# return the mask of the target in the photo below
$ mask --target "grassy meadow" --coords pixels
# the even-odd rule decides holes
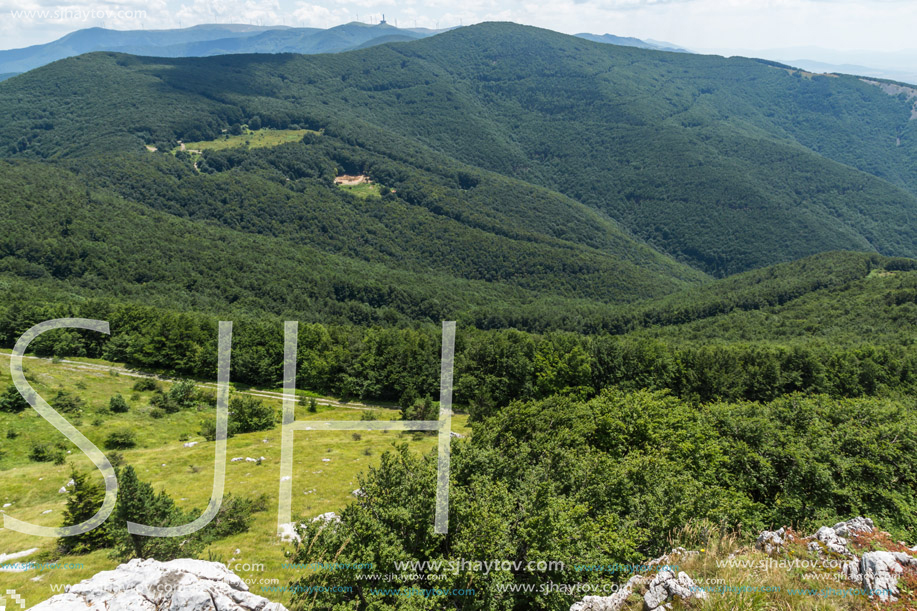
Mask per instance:
[[[125,464],[133,465],[142,479],[151,482],[156,490],[164,489],[183,509],[204,509],[208,502],[213,477],[214,445],[199,434],[200,423],[210,410],[186,410],[156,418],[150,405],[151,392],[136,392],[131,389],[138,378],[117,365],[89,359],[69,359],[57,362],[44,359],[26,359],[24,367],[28,381],[47,400],[62,389],[83,398],[82,412],[68,415],[68,420],[101,449],[110,432],[127,428],[137,433],[137,447],[122,452]],[[284,603],[288,596],[260,591],[260,583],[284,585],[297,576],[297,571],[280,568],[290,547],[275,536],[280,456],[280,425],[271,430],[238,435],[228,440],[225,493],[241,496],[268,495],[268,511],[257,513],[250,531],[223,539],[211,545],[201,556],[224,562],[250,584],[251,590]],[[30,408],[18,414],[0,413],[0,505],[11,503],[4,511],[22,520],[45,526],[60,526],[68,495],[58,492],[69,481],[71,465],[102,479],[90,461]],[[416,452],[426,453],[435,447],[436,436],[394,432],[297,432],[294,451],[293,518],[301,521],[329,511],[337,511],[354,499],[352,492],[359,487],[359,474],[378,462],[380,455],[397,442],[405,442]],[[40,551],[12,562],[41,562],[82,563],[82,568],[0,572],[0,588],[16,590],[31,606],[52,595],[50,584],[75,583],[118,564],[105,549],[81,556],[60,556],[56,551],[56,540],[19,534],[0,527],[0,555],[36,548]],[[333,420],[358,420],[370,408],[381,421],[400,417],[395,408],[319,404],[315,413],[309,413],[305,404],[297,406],[296,419]],[[63,464],[33,462],[28,455],[33,445],[52,445],[63,442],[72,452]],[[107,413],[109,397],[120,393],[131,406],[127,413]],[[0,354],[0,388],[10,384],[8,351]],[[453,430],[467,434],[466,417],[458,414],[453,420]],[[264,402],[280,410],[281,401],[264,391]],[[235,457],[265,458],[261,463],[228,462]],[[196,442],[195,447],[184,447],[184,442]]]
[[[300,141],[308,133],[318,134],[315,130],[297,129],[262,129],[256,130],[244,129],[242,134],[234,135],[226,133],[216,139],[193,142],[184,142],[185,150],[191,151],[214,150],[220,150],[239,147],[262,148],[277,146],[281,144]],[[181,150],[178,146],[173,152]]]

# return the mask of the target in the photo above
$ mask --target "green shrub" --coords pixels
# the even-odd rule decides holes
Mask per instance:
[[[212,418],[208,418],[201,421],[201,427],[198,433],[208,441],[215,441],[216,437],[216,421]]]
[[[232,437],[237,434],[271,429],[275,426],[277,417],[274,409],[264,404],[260,399],[247,395],[235,395],[230,398],[229,407],[229,417],[227,427],[227,437]],[[209,441],[214,441],[216,437],[216,418],[207,418],[202,420],[199,434]]]
[[[64,390],[59,390],[53,399],[49,403],[56,411],[63,413],[71,413],[80,410],[83,406],[83,399],[77,395],[74,395]]]
[[[216,406],[216,390],[212,389],[205,388],[201,388],[197,390],[197,402],[205,404],[211,406]]]
[[[132,390],[139,392],[162,390],[161,384],[156,380],[152,378],[140,378],[133,384]]]
[[[28,403],[22,396],[14,385],[10,383],[0,397],[0,412],[18,413],[30,407]]]
[[[424,399],[418,399],[409,407],[402,410],[402,420],[435,420],[438,416],[438,411],[431,398],[428,394]]]
[[[158,408],[166,412],[171,413],[178,411],[177,407],[170,400],[167,394],[160,390],[156,390],[150,398],[150,402],[151,406]]]
[[[162,561],[166,561],[182,557],[195,557],[201,547],[199,536],[181,537],[149,537],[129,533],[126,526],[127,521],[158,527],[175,526],[188,523],[193,518],[177,507],[172,499],[163,491],[156,493],[150,483],[141,481],[132,466],[126,466],[118,472],[119,494],[113,517],[110,521],[116,556],[124,560],[135,557],[156,559]]]
[[[277,419],[275,410],[257,398],[249,395],[234,395],[230,400],[229,408],[230,412],[230,428],[233,434],[238,433],[244,433],[270,429],[274,427]]]
[[[186,409],[193,407],[197,401],[198,393],[195,383],[191,380],[183,379],[174,383],[169,390],[168,395],[169,402],[175,410]]]
[[[268,506],[267,496],[263,494],[256,498],[237,497],[230,493],[225,496],[217,515],[214,520],[200,531],[200,538],[206,544],[218,539],[245,532],[249,529],[254,519],[254,513],[265,511]]]
[[[30,449],[29,458],[36,462],[53,462],[58,465],[63,462],[65,454],[61,449],[55,446],[43,443],[33,443]]]
[[[136,446],[136,435],[132,429],[120,429],[110,433],[106,438],[104,443],[105,449],[118,449],[120,450],[132,448]]]
[[[111,412],[116,413],[125,413],[129,411],[129,406],[125,399],[119,394],[114,395],[116,396],[111,397],[108,407]]]

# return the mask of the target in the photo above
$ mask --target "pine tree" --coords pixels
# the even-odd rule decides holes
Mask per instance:
[[[119,491],[118,502],[114,513],[116,521],[114,528],[115,534],[117,555],[122,558],[153,558],[164,561],[182,557],[194,557],[199,541],[193,537],[149,537],[142,535],[132,534],[127,531],[127,522],[160,527],[179,525],[191,520],[175,504],[173,500],[163,491],[156,494],[151,484],[141,481],[132,466],[127,466],[119,472]]]
[[[102,505],[105,493],[103,485],[91,479],[88,474],[78,471],[75,467],[71,467],[71,479],[73,483],[68,497],[62,526],[66,527],[82,523],[94,516]],[[63,537],[59,539],[59,547],[63,553],[72,554],[82,554],[112,546],[112,539],[110,529],[110,523],[106,522],[91,531],[80,535],[69,537]]]

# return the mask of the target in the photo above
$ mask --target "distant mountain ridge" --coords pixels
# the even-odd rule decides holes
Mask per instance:
[[[670,43],[648,39],[644,40],[632,37],[622,37],[607,33],[602,35],[598,35],[589,33],[579,33],[574,36],[595,42],[655,50],[685,53],[693,52]]]
[[[275,26],[259,26],[239,24],[206,24],[180,29],[119,31],[97,27],[78,30],[52,42],[18,49],[0,50],[0,81],[58,60],[96,51],[122,52],[134,55],[164,57],[201,57],[228,54],[257,53],[299,53],[304,54],[335,53],[394,42],[405,42],[434,35],[451,29],[399,28],[386,23],[374,24],[351,22],[330,28]],[[644,41],[636,38],[583,33],[576,36],[596,42],[649,49],[679,52],[689,52],[668,43]]]
[[[183,29],[118,31],[97,27],[76,31],[50,43],[18,49],[0,51],[0,74],[9,76],[27,71],[58,60],[94,51],[112,51],[140,55],[166,57],[208,56],[235,53],[274,53],[291,52],[307,54],[339,52],[385,42],[414,40],[438,33],[438,30],[400,29],[385,23],[372,25],[356,22],[352,22],[327,29],[303,27],[215,24],[201,25]]]

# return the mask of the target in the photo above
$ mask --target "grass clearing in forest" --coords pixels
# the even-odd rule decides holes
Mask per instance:
[[[119,373],[116,365],[93,359],[68,359],[62,363],[46,359],[26,359],[23,366],[30,384],[47,400],[63,389],[82,398],[82,410],[64,415],[110,458],[115,453],[104,449],[104,440],[113,430],[130,429],[137,434],[137,447],[120,451],[125,463],[133,466],[142,480],[150,482],[156,490],[164,489],[182,509],[202,511],[208,504],[213,479],[214,445],[199,434],[201,420],[212,416],[213,407],[194,408],[154,417],[150,401],[152,391],[136,392],[131,388],[139,378]],[[203,551],[199,557],[223,562],[249,583],[251,591],[279,602],[289,603],[289,594],[260,589],[262,584],[285,585],[302,571],[281,568],[292,545],[281,542],[275,534],[279,491],[280,429],[278,424],[273,429],[237,435],[228,440],[225,494],[255,498],[263,493],[268,499],[267,510],[255,514],[249,531],[218,540]],[[45,526],[60,526],[68,494],[59,492],[69,481],[71,464],[100,481],[102,477],[87,457],[30,408],[16,414],[0,412],[0,506],[11,503],[2,510],[17,518]],[[435,451],[437,436],[405,432],[302,431],[295,435],[292,517],[300,522],[330,511],[338,512],[355,498],[352,493],[360,486],[358,476],[376,463],[394,443],[407,443],[413,451],[424,453]],[[84,555],[59,556],[55,539],[30,536],[0,528],[0,555],[36,548],[40,550],[15,562],[56,562],[83,565],[79,568],[0,572],[0,590],[15,589],[31,606],[52,596],[51,584],[73,584],[121,564],[104,549]],[[305,402],[296,406],[297,420],[360,420],[367,409],[320,403],[313,413]],[[67,453],[63,464],[33,462],[28,456],[33,445],[62,445]],[[0,353],[0,392],[10,384],[9,352]],[[109,398],[120,393],[130,406],[127,413],[107,412]],[[380,406],[373,411],[379,420],[398,420],[400,411]],[[467,435],[466,415],[454,415],[453,430]],[[262,400],[280,413],[281,400],[265,395]],[[231,462],[231,458],[253,458],[261,462]],[[105,368],[82,368],[71,361],[95,365]],[[162,380],[162,388],[167,392],[172,383]]]
[[[244,130],[242,134],[234,135],[227,133],[213,140],[190,142],[183,142],[184,148],[180,146],[174,149],[173,153],[183,150],[191,151],[218,150],[241,147],[256,148],[267,148],[291,142],[298,142],[307,134],[319,134],[317,131],[304,129],[292,130],[260,129],[258,130]]]

